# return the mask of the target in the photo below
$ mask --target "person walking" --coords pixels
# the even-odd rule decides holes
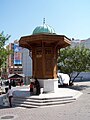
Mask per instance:
[[[32,81],[30,84],[30,95],[33,95],[33,89],[34,85]]]
[[[35,80],[34,85],[36,89],[36,95],[39,95],[40,93],[40,85],[38,80],[37,79],[36,77]]]
[[[9,88],[7,94],[9,100],[9,104],[11,108],[12,106],[12,102],[13,92],[11,88],[11,85],[9,85]]]

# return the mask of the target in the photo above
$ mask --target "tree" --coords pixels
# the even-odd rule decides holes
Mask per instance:
[[[63,49],[61,49],[59,58],[58,59],[58,68],[61,72],[66,73],[70,76],[70,83],[72,84],[77,76],[81,73],[79,72],[83,72],[90,71],[90,49],[83,47],[85,46],[80,46],[72,47],[68,46],[70,47],[67,47]],[[74,72],[77,72],[76,76],[72,79],[74,80],[71,80],[71,78]]]
[[[9,40],[10,36],[11,35],[6,35],[5,37],[3,32],[1,33],[0,34],[0,70],[2,66],[6,61],[7,57],[11,52],[9,49],[5,48],[6,42]]]

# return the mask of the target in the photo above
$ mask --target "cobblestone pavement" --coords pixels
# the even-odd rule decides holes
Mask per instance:
[[[13,108],[6,108],[0,109],[0,120],[90,120],[90,82],[84,82],[82,83],[76,83],[76,86],[72,88],[75,89],[77,89],[83,92],[83,93],[75,102],[63,105],[47,107],[39,108],[34,108],[30,109],[26,108],[21,108],[17,107]]]

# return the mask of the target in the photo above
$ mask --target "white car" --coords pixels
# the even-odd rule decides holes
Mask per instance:
[[[59,85],[65,85],[63,84],[68,85],[69,85],[70,78],[68,74],[60,73],[57,74],[59,79],[58,78]]]

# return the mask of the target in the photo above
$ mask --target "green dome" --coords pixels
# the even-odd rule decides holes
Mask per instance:
[[[36,34],[44,33],[51,34],[55,34],[55,30],[50,26],[46,24],[41,25],[43,26],[37,26],[33,31],[33,35]]]

